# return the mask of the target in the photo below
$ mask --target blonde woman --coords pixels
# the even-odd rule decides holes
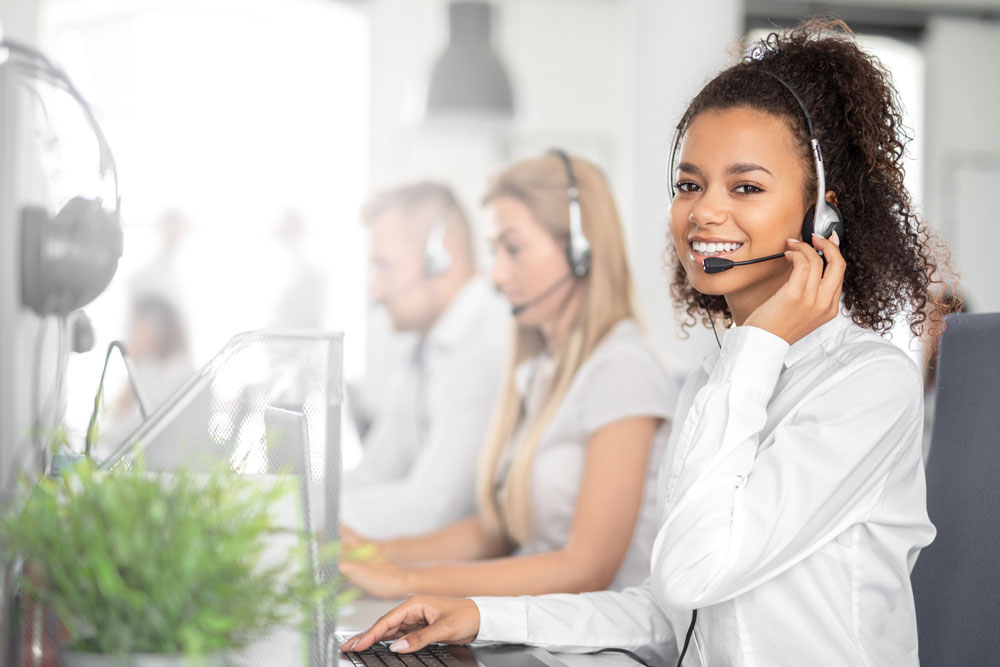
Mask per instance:
[[[379,557],[371,561],[342,563],[342,572],[356,585],[375,597],[397,597],[415,592],[451,595],[512,595],[616,589],[638,583],[648,575],[650,553],[656,525],[653,472],[668,435],[675,391],[636,322],[633,290],[620,221],[608,183],[600,170],[589,162],[556,151],[513,164],[495,177],[484,198],[495,259],[491,280],[510,302],[515,320],[510,358],[500,399],[482,455],[478,485],[479,513],[431,534],[377,542]]]

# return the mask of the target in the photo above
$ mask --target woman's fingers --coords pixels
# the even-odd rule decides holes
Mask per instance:
[[[786,258],[793,263],[793,269],[784,287],[787,293],[796,300],[800,298],[805,289],[806,283],[808,278],[809,266],[807,259],[800,249],[801,242],[794,239],[788,239],[788,245],[789,249],[785,253]]]
[[[379,641],[396,637],[403,626],[426,622],[422,608],[414,605],[414,599],[410,599],[394,608],[381,617],[367,630],[347,640],[340,646],[343,651],[362,651]]]
[[[392,651],[400,653],[409,653],[417,651],[432,643],[465,644],[475,640],[479,630],[480,622],[478,607],[469,599],[425,598],[425,609],[432,609],[437,615],[434,620],[430,620],[431,614],[424,613],[429,622],[426,626],[403,635],[389,646]]]
[[[391,650],[401,653],[415,652],[431,643],[467,643],[474,640],[479,630],[480,619],[478,608],[472,600],[415,596],[382,616],[370,629],[347,640],[340,646],[343,651],[363,651],[378,641],[399,637],[390,646]],[[401,629],[405,633],[400,637]]]
[[[340,573],[353,585],[371,596],[382,598],[392,598],[401,597],[415,590],[415,586],[411,580],[413,576],[413,570],[407,568],[383,559],[365,562],[342,560],[339,564]]]
[[[818,236],[814,237],[818,248],[823,251],[827,264],[819,289],[820,299],[826,306],[835,310],[839,307],[840,296],[842,289],[844,276],[846,268],[846,263],[839,248],[839,239],[834,232],[834,236],[828,239]]]
[[[817,249],[809,243],[803,242],[799,247],[809,262],[809,273],[806,284],[805,293],[807,300],[805,305],[810,306],[814,305],[824,271],[824,267],[823,258],[818,254]],[[815,243],[816,235],[813,235],[813,243]]]

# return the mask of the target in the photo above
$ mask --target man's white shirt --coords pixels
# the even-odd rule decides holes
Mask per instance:
[[[461,289],[427,335],[392,373],[378,402],[373,421],[363,443],[363,459],[358,468],[344,474],[344,497],[341,521],[367,537],[378,539],[426,533],[475,514],[475,486],[478,458],[499,390],[505,361],[510,318],[509,307],[482,277],[475,277]]]
[[[917,665],[917,633],[909,575],[920,549],[930,543],[936,533],[927,516],[921,444],[922,410],[921,376],[912,361],[894,345],[856,325],[843,313],[791,346],[777,336],[750,326],[727,330],[721,351],[711,354],[686,383],[679,400],[674,429],[660,469],[661,524],[653,550],[651,576],[644,584],[623,591],[513,598],[473,598],[481,612],[480,642],[497,641],[537,645],[583,653],[613,646],[633,650],[656,664],[674,664],[695,608],[698,622],[684,664],[722,666],[820,665]]]

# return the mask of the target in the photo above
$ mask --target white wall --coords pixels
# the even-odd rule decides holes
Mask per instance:
[[[963,276],[963,284],[973,309],[977,311],[1000,311],[1000,292],[994,268],[997,249],[1000,245],[1000,217],[995,201],[1000,188],[1000,126],[996,121],[1000,100],[1000,23],[937,16],[929,22],[924,46],[927,59],[926,217],[952,245],[954,266]]]
[[[22,307],[20,296],[21,239],[17,212],[27,196],[36,194],[37,184],[32,182],[25,168],[24,152],[30,145],[24,128],[29,126],[28,119],[21,117],[17,126],[7,117],[0,124],[0,497],[12,488],[7,488],[15,458],[20,467],[31,429],[30,404],[31,351],[39,325],[39,320]],[[35,44],[38,25],[38,13],[33,2],[0,2],[0,25],[3,37],[31,45]],[[48,337],[42,355],[46,379],[54,377],[55,335]],[[45,381],[37,388],[41,401],[48,404],[52,397],[53,381]],[[17,90],[18,86],[12,83],[0,95]],[[11,108],[11,100],[3,100],[5,108]]]
[[[629,49],[631,57],[630,72],[628,128],[629,176],[630,190],[625,201],[633,225],[630,236],[635,272],[649,332],[661,351],[672,374],[679,378],[687,375],[715,343],[710,331],[700,328],[690,330],[690,339],[681,339],[668,290],[670,271],[664,267],[669,201],[666,173],[666,162],[675,126],[688,102],[703,84],[735,56],[733,47],[743,29],[743,0],[710,0],[694,4],[660,2],[656,0],[636,0],[630,4],[630,39],[622,46]]]

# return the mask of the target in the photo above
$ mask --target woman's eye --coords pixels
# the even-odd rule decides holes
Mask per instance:
[[[512,245],[508,244],[509,245],[505,245],[505,250],[509,256],[513,257],[517,255],[520,249],[519,246]]]
[[[694,183],[690,181],[681,181],[676,183],[675,183],[674,187],[677,192],[682,192],[686,193],[693,192],[697,191],[698,186]]]
[[[737,185],[734,189],[737,193],[742,194],[752,194],[756,193],[763,192],[763,189],[758,186],[747,183]]]

